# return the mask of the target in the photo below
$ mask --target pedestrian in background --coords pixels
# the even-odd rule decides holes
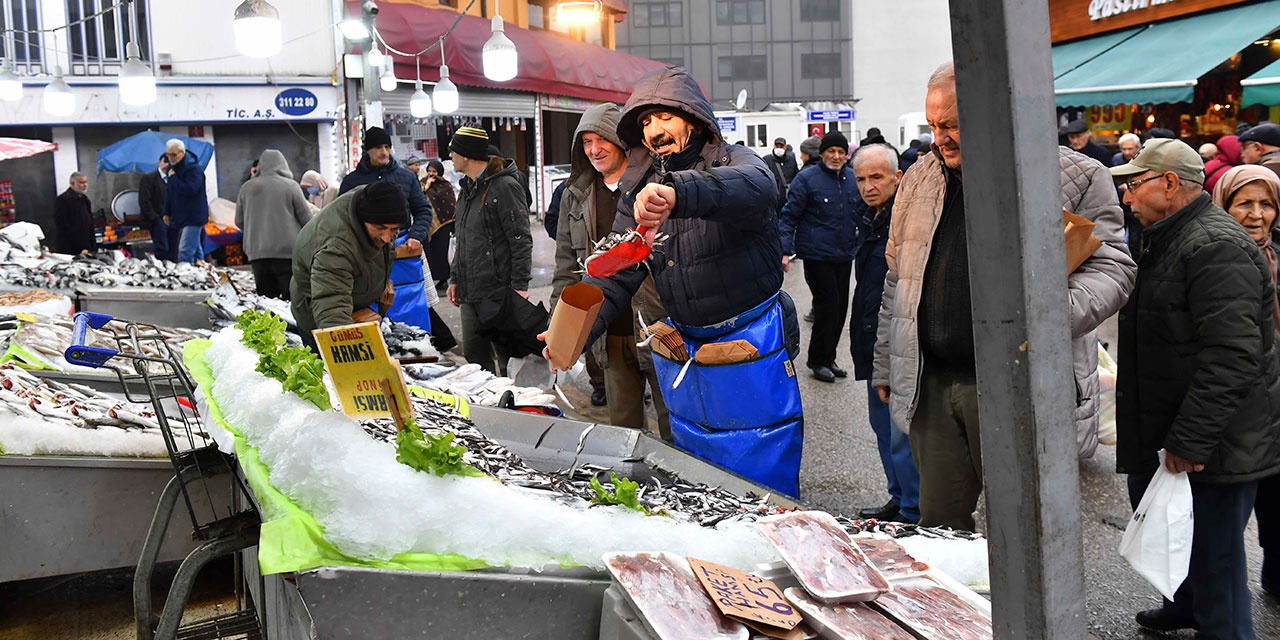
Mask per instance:
[[[1074,150],[1084,154],[1097,160],[1105,167],[1111,166],[1112,154],[1092,139],[1089,129],[1085,121],[1081,118],[1069,122],[1059,130],[1060,138],[1066,138],[1064,143],[1061,139],[1059,144],[1064,144]]]
[[[1118,143],[1119,150],[1112,157],[1111,162],[1111,166],[1118,166],[1127,162],[1138,153],[1141,145],[1141,140],[1138,135],[1130,132],[1119,136]]]
[[[908,434],[892,426],[888,404],[881,400],[871,380],[875,344],[885,276],[888,270],[885,254],[892,217],[892,209],[902,171],[895,169],[899,158],[888,145],[873,144],[856,149],[852,163],[858,188],[865,206],[858,222],[856,255],[854,261],[855,285],[850,318],[850,351],[853,362],[855,379],[867,381],[869,422],[875,435],[890,498],[884,505],[860,510],[861,518],[889,521],[919,522],[919,475],[913,462]]]
[[[1276,229],[1280,207],[1280,178],[1264,167],[1253,165],[1244,165],[1229,170],[1218,183],[1213,193],[1214,204],[1222,208],[1243,226],[1265,256],[1273,282],[1277,282],[1277,245],[1271,233]],[[1254,506],[1258,529],[1259,543],[1263,550],[1261,581],[1262,588],[1274,597],[1280,597],[1280,474],[1260,480]],[[1273,322],[1280,337],[1280,305],[1273,309]]]
[[[814,135],[801,142],[799,149],[801,164],[800,169],[802,169],[819,164],[821,160],[819,153],[822,137]]]
[[[85,194],[88,184],[87,177],[78,171],[70,175],[68,188],[55,199],[54,220],[56,227],[56,246],[58,252],[66,254],[78,254],[82,252],[94,253],[96,249],[95,230],[90,201]]]
[[[560,207],[563,194],[568,183],[567,180],[562,180],[556,186],[553,191],[548,208],[544,217],[543,226],[549,237],[553,239],[557,238],[560,213]]]
[[[1219,153],[1218,148],[1213,142],[1205,142],[1196,150],[1206,164],[1207,163],[1215,158]]]
[[[780,193],[780,199],[785,200],[785,189],[792,181],[799,171],[795,155],[790,149],[785,138],[779,137],[774,140],[774,146],[769,155],[764,157],[766,164],[775,175],[784,188]]]
[[[1220,137],[1216,145],[1211,145],[1216,148],[1216,153],[1204,165],[1205,178],[1204,185],[1205,191],[1212,194],[1215,186],[1219,179],[1231,168],[1242,164],[1242,144],[1235,135]]]
[[[150,171],[144,174],[139,184],[138,199],[140,214],[144,225],[150,232],[153,245],[153,253],[158,259],[174,261],[177,255],[171,254],[168,233],[168,227],[163,220],[163,206],[166,187],[167,157],[162,153],[158,160],[158,167],[156,171]]]
[[[782,210],[779,223],[783,269],[788,270],[793,256],[802,260],[805,280],[812,294],[813,323],[806,365],[817,380],[830,383],[848,374],[836,361],[836,352],[848,307],[849,286],[856,241],[857,227],[862,205],[853,170],[847,167],[848,141],[840,131],[830,131],[823,137],[819,150],[822,164],[801,170],[793,182],[787,201]]]
[[[443,164],[436,158],[427,162],[426,174],[422,181],[422,189],[432,211],[432,221],[428,231],[428,260],[438,293],[444,294],[449,278],[449,261],[448,257],[449,241],[454,232],[456,197],[452,184],[445,177]]]
[[[166,153],[169,167],[163,210],[165,223],[171,227],[178,229],[178,261],[192,263],[203,261],[203,228],[208,223],[209,213],[205,174],[195,153],[186,150],[183,140],[175,138],[166,142]]]
[[[258,175],[240,188],[236,203],[235,224],[243,233],[242,243],[245,255],[253,271],[257,294],[289,301],[293,251],[300,230],[312,219],[311,209],[293,179],[293,175],[283,154],[276,149],[266,149],[259,158]]]
[[[1125,198],[1144,225],[1145,252],[1131,300],[1120,316],[1117,392],[1117,471],[1128,474],[1129,498],[1136,509],[1165,452],[1163,463],[1168,472],[1189,474],[1194,524],[1188,575],[1171,600],[1160,608],[1137,613],[1140,626],[1157,631],[1198,628],[1200,637],[1240,640],[1254,639],[1243,532],[1253,510],[1259,480],[1280,473],[1280,362],[1277,355],[1275,321],[1276,291],[1267,258],[1242,227],[1203,191],[1204,167],[1196,151],[1181,141],[1151,140],[1130,163],[1112,169],[1113,176],[1125,182]]]
[[[1259,164],[1268,168],[1280,176],[1280,125],[1271,123],[1264,123],[1251,128],[1237,139],[1243,144],[1241,152],[1242,162],[1249,164]]]
[[[300,184],[305,193],[308,200],[312,205],[322,209],[337,197],[337,189],[321,174],[314,170],[308,170],[303,174]]]
[[[905,172],[917,159],[922,147],[920,139],[911,139],[907,148],[900,154],[899,161],[899,170]]]
[[[1130,208],[1123,201],[1122,185],[1116,185],[1117,196],[1121,201],[1121,207],[1125,222],[1125,228],[1127,236],[1127,244],[1131,258],[1136,262],[1141,257],[1141,241],[1142,225],[1133,214]],[[1119,150],[1112,158],[1111,166],[1119,166],[1127,162],[1137,155],[1141,145],[1141,140],[1138,135],[1130,132],[1122,135],[1118,140]]]

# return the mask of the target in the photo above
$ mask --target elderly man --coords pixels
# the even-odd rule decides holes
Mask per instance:
[[[556,302],[564,288],[581,280],[579,264],[590,255],[598,241],[609,233],[616,216],[621,195],[620,182],[627,168],[626,147],[616,133],[621,110],[614,103],[604,103],[588,109],[579,121],[572,148],[572,173],[565,182],[567,186],[560,205],[563,223],[559,225],[556,240],[556,269],[553,281],[552,303]],[[646,426],[644,394],[647,381],[658,413],[659,433],[665,440],[671,440],[667,411],[648,347],[637,348],[636,343],[644,328],[638,325],[638,316],[656,320],[666,316],[652,278],[648,277],[637,293],[609,326],[603,340],[597,340],[591,354],[603,369],[610,423],[641,430]]]
[[[901,180],[885,253],[888,266],[878,327],[872,380],[882,400],[889,403],[893,426],[909,433],[913,457],[920,475],[920,524],[973,530],[973,515],[983,482],[961,160],[954,68],[949,62],[934,72],[929,81],[924,114],[935,138],[932,153],[923,155]],[[1136,269],[1124,246],[1121,216],[1114,187],[1103,167],[1081,154],[1059,146],[1062,207],[1095,222],[1094,234],[1104,243],[1067,281],[1070,319],[1077,396],[1075,413],[1081,457],[1090,456],[1097,444],[1098,400],[1096,327],[1125,303]]]
[[[792,257],[803,259],[804,278],[812,294],[814,318],[806,365],[817,380],[830,383],[848,374],[836,363],[836,353],[848,306],[850,276],[856,246],[857,222],[861,215],[861,202],[853,170],[845,166],[848,155],[848,141],[840,131],[831,131],[824,136],[819,151],[822,162],[801,171],[793,182],[786,203],[781,212],[779,230],[783,253],[783,269],[788,271]]]
[[[1238,140],[1243,146],[1241,150],[1241,158],[1245,164],[1259,164],[1268,168],[1280,175],[1280,124],[1264,123],[1251,128],[1239,136]]]
[[[308,222],[298,235],[292,258],[291,309],[305,342],[314,349],[311,331],[358,322],[379,321],[392,302],[393,290],[389,278],[394,254],[393,242],[400,228],[407,222],[405,197],[399,187],[386,181],[358,187],[339,197]]]
[[[58,196],[55,201],[54,218],[56,229],[56,251],[66,254],[77,254],[83,252],[93,253],[96,249],[95,233],[90,201],[85,194],[88,184],[87,177],[79,172],[73,172],[70,177],[68,189]]]
[[[208,222],[209,213],[205,174],[195,153],[186,151],[184,141],[174,138],[166,143],[166,155],[169,167],[163,206],[164,222],[172,229],[178,229],[178,240],[177,261],[194,263],[203,259],[202,229]]]
[[[1189,473],[1194,519],[1189,574],[1172,601],[1166,600],[1161,608],[1137,613],[1138,624],[1153,630],[1198,629],[1197,637],[1234,640],[1254,639],[1243,535],[1254,504],[1259,480],[1280,473],[1280,372],[1273,321],[1276,294],[1268,261],[1240,223],[1217,206],[1203,190],[1204,171],[1196,151],[1179,140],[1152,139],[1131,162],[1110,171],[1125,184],[1125,200],[1145,226],[1146,249],[1131,300],[1120,315],[1119,370],[1117,385],[1117,470],[1128,474],[1129,496],[1135,509],[1161,462],[1171,473]]]
[[[860,517],[881,520],[919,521],[919,476],[912,458],[909,437],[892,426],[888,406],[880,397],[871,380],[875,343],[885,277],[888,267],[885,257],[894,200],[903,171],[897,169],[898,158],[890,145],[874,144],[858,148],[854,155],[852,165],[863,203],[858,223],[854,270],[856,282],[850,319],[850,351],[853,362],[855,379],[867,381],[869,420],[876,439],[890,498],[884,506],[862,509]]]
[[[1119,151],[1114,154],[1111,159],[1111,166],[1118,166],[1127,162],[1133,158],[1139,151],[1141,144],[1141,140],[1138,135],[1130,132],[1120,136],[1118,140]]]
[[[667,352],[675,361],[654,350],[653,360],[669,412],[673,439],[678,446],[786,494],[797,495],[802,436],[802,417],[798,387],[790,362],[798,336],[793,306],[781,287],[783,276],[775,211],[776,189],[768,168],[757,154],[745,147],[727,144],[721,136],[709,102],[696,80],[684,68],[671,66],[653,71],[639,79],[621,117],[617,135],[630,148],[614,232],[639,227],[650,241],[659,232],[669,236],[646,261],[606,278],[584,278],[606,294],[588,342],[601,338],[650,275],[669,315],[665,322],[681,336],[686,349]]]
[[[1069,122],[1060,129],[1060,136],[1065,136],[1068,146],[1072,149],[1093,158],[1106,166],[1111,166],[1112,155],[1103,147],[1092,140],[1090,132],[1086,122],[1082,118]]]

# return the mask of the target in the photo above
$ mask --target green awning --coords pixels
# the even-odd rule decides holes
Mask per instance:
[[[1280,105],[1280,59],[1263,68],[1242,81],[1243,92],[1241,105],[1246,107],[1254,104],[1273,105]]]
[[[1074,70],[1078,67],[1138,32],[1142,28],[1131,28],[1053,46],[1051,50],[1053,71],[1053,75],[1056,79]]]
[[[1055,80],[1055,98],[1058,107],[1142,103],[1188,102],[1192,100],[1197,79],[1252,43],[1280,26],[1280,0],[1269,1],[1216,11],[1149,25],[1131,36],[1104,50]]]

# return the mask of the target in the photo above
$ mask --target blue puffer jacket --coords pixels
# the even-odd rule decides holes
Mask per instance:
[[[413,172],[402,166],[393,155],[388,164],[380,167],[371,166],[366,153],[352,172],[344,177],[338,192],[341,195],[360,185],[366,185],[384,179],[390,180],[401,186],[406,196],[409,212],[412,217],[412,223],[408,231],[408,236],[424,244],[427,240],[432,220],[432,211],[419,182]]]
[[[860,200],[859,204],[862,214],[859,219],[856,253],[854,261],[854,268],[856,283],[852,299],[850,322],[850,349],[854,366],[855,379],[868,379],[872,374],[879,313],[881,306],[884,282],[888,269],[885,255],[892,213],[893,199],[889,200],[878,214]]]
[[[800,171],[791,184],[786,203],[780,214],[779,226],[783,255],[795,255],[803,260],[846,262],[853,260],[857,242],[856,235],[862,208],[862,203],[853,170],[843,166],[838,174],[820,163]]]
[[[174,174],[167,180],[165,198],[162,210],[164,216],[171,216],[171,227],[204,226],[208,221],[209,213],[205,174],[199,164],[195,153],[188,149],[182,162],[173,167]]]

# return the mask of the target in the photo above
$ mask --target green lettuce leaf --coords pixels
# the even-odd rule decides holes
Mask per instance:
[[[592,503],[624,506],[648,515],[656,515],[640,503],[638,496],[638,483],[610,472],[611,482],[614,488],[613,492],[603,486],[598,479],[593,477],[588,486],[595,491],[597,496],[591,499]]]
[[[453,475],[476,477],[484,477],[484,473],[463,461],[463,456],[467,451],[465,447],[453,443],[454,434],[448,432],[436,435],[426,435],[411,421],[406,428],[398,432],[396,441],[397,445],[397,461],[419,471],[433,473],[438,476]]]
[[[277,349],[285,344],[285,332],[287,328],[287,323],[274,313],[262,311],[246,310],[237,317],[236,327],[242,330],[242,343],[264,357],[273,355]]]

